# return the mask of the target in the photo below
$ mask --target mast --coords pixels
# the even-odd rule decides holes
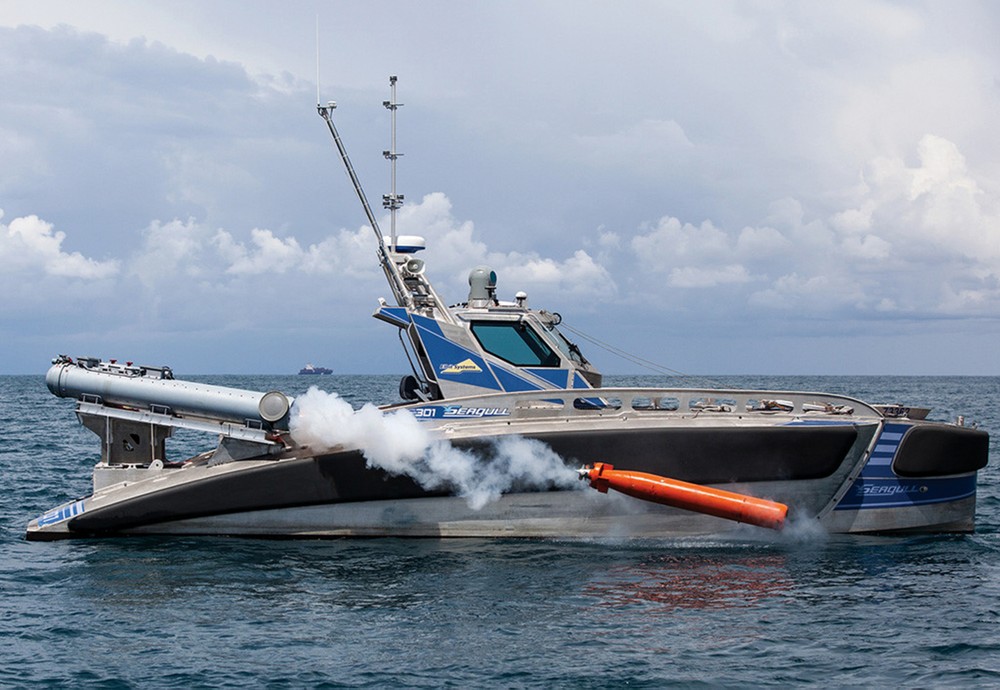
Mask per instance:
[[[392,113],[392,137],[391,150],[382,152],[391,163],[391,192],[383,196],[383,206],[391,212],[391,243],[387,245],[339,134],[333,121],[333,113],[337,104],[331,100],[325,107],[317,103],[317,110],[326,123],[355,190],[377,239],[377,256],[397,305],[416,311],[448,323],[454,323],[453,316],[423,275],[423,261],[413,258],[409,251],[399,251],[397,246],[396,225],[396,212],[402,205],[404,196],[396,192],[396,160],[401,154],[396,151],[396,109],[403,104],[396,103],[396,76],[390,76],[391,100],[382,102]]]
[[[397,303],[402,306],[413,307],[413,300],[410,292],[406,287],[395,263],[391,258],[384,241],[384,237],[368,202],[366,196],[333,121],[333,112],[336,108],[335,101],[329,101],[326,106],[317,103],[317,111],[325,121],[331,134],[358,197],[361,202],[369,222],[376,236],[378,244],[377,252],[378,258]]]
[[[383,152],[384,157],[391,162],[391,190],[389,194],[383,195],[383,208],[389,209],[391,222],[390,227],[391,246],[395,251],[396,243],[396,212],[403,204],[404,196],[396,193],[396,161],[399,156],[404,155],[396,151],[396,110],[404,104],[396,103],[396,90],[397,76],[393,75],[388,78],[391,88],[391,100],[383,102],[383,106],[391,111],[391,149]]]

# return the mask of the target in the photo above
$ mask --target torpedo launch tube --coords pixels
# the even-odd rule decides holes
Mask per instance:
[[[605,494],[610,488],[633,497],[682,509],[773,529],[782,529],[789,508],[784,504],[746,495],[690,483],[642,472],[615,470],[611,464],[596,463],[591,467],[585,467],[579,470],[581,479],[589,480],[590,486]]]
[[[292,399],[279,391],[259,392],[180,380],[176,380],[168,367],[133,366],[131,362],[123,365],[113,361],[102,361],[96,358],[81,358],[75,360],[62,354],[55,359],[46,376],[46,384],[54,395],[103,405],[153,411],[168,415],[230,422],[270,429],[287,429]]]

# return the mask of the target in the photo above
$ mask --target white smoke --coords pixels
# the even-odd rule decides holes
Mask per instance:
[[[811,545],[825,543],[830,536],[823,524],[816,518],[815,514],[792,506],[789,512],[784,525],[779,534],[781,542],[797,545]]]
[[[563,459],[542,442],[517,436],[504,437],[484,443],[477,452],[455,448],[447,441],[435,438],[410,412],[403,410],[386,413],[369,403],[357,410],[338,395],[311,387],[305,394],[296,398],[290,421],[290,434],[297,443],[317,449],[359,448],[363,453],[369,467],[381,469],[393,474],[409,476],[426,489],[450,489],[466,500],[471,508],[478,510],[510,490],[543,489],[553,487],[571,488],[579,485],[576,473],[566,465]]]

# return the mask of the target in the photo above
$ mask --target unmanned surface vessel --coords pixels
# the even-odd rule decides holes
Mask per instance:
[[[177,380],[170,369],[59,356],[45,378],[53,394],[75,400],[77,416],[102,442],[91,495],[62,504],[29,523],[26,537],[37,540],[125,534],[182,534],[302,537],[368,536],[473,537],[666,537],[723,532],[742,522],[780,528],[788,508],[832,532],[866,533],[968,531],[974,528],[977,473],[988,461],[988,434],[966,425],[926,421],[924,408],[874,405],[828,393],[680,388],[602,388],[601,375],[561,331],[559,314],[530,308],[522,292],[509,302],[498,300],[496,273],[484,266],[472,270],[467,301],[449,307],[436,293],[419,258],[424,239],[395,233],[395,213],[404,198],[393,190],[383,200],[394,221],[389,242],[381,232],[334,125],[334,103],[319,107],[376,236],[378,258],[395,302],[381,301],[373,316],[398,329],[413,371],[400,382],[402,403],[381,409],[386,414],[406,413],[433,443],[474,459],[471,472],[495,473],[499,446],[506,440],[523,439],[557,459],[557,472],[538,479],[529,470],[516,475],[487,501],[472,501],[454,484],[422,481],[418,473],[373,462],[374,452],[360,443],[303,443],[292,430],[307,404],[276,391],[261,393]],[[205,432],[217,440],[207,452],[180,461],[166,458],[166,441],[176,428]],[[395,82],[392,76],[393,150],[384,153],[395,164]],[[590,492],[584,482],[564,481],[577,473],[601,492],[614,488],[623,494]]]

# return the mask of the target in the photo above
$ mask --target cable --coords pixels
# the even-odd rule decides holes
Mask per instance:
[[[645,359],[602,341],[569,325],[564,320],[560,325],[560,327],[593,344],[636,365],[646,368],[658,374],[663,374],[696,381],[703,381],[719,387],[720,383],[706,377],[687,374]]]

